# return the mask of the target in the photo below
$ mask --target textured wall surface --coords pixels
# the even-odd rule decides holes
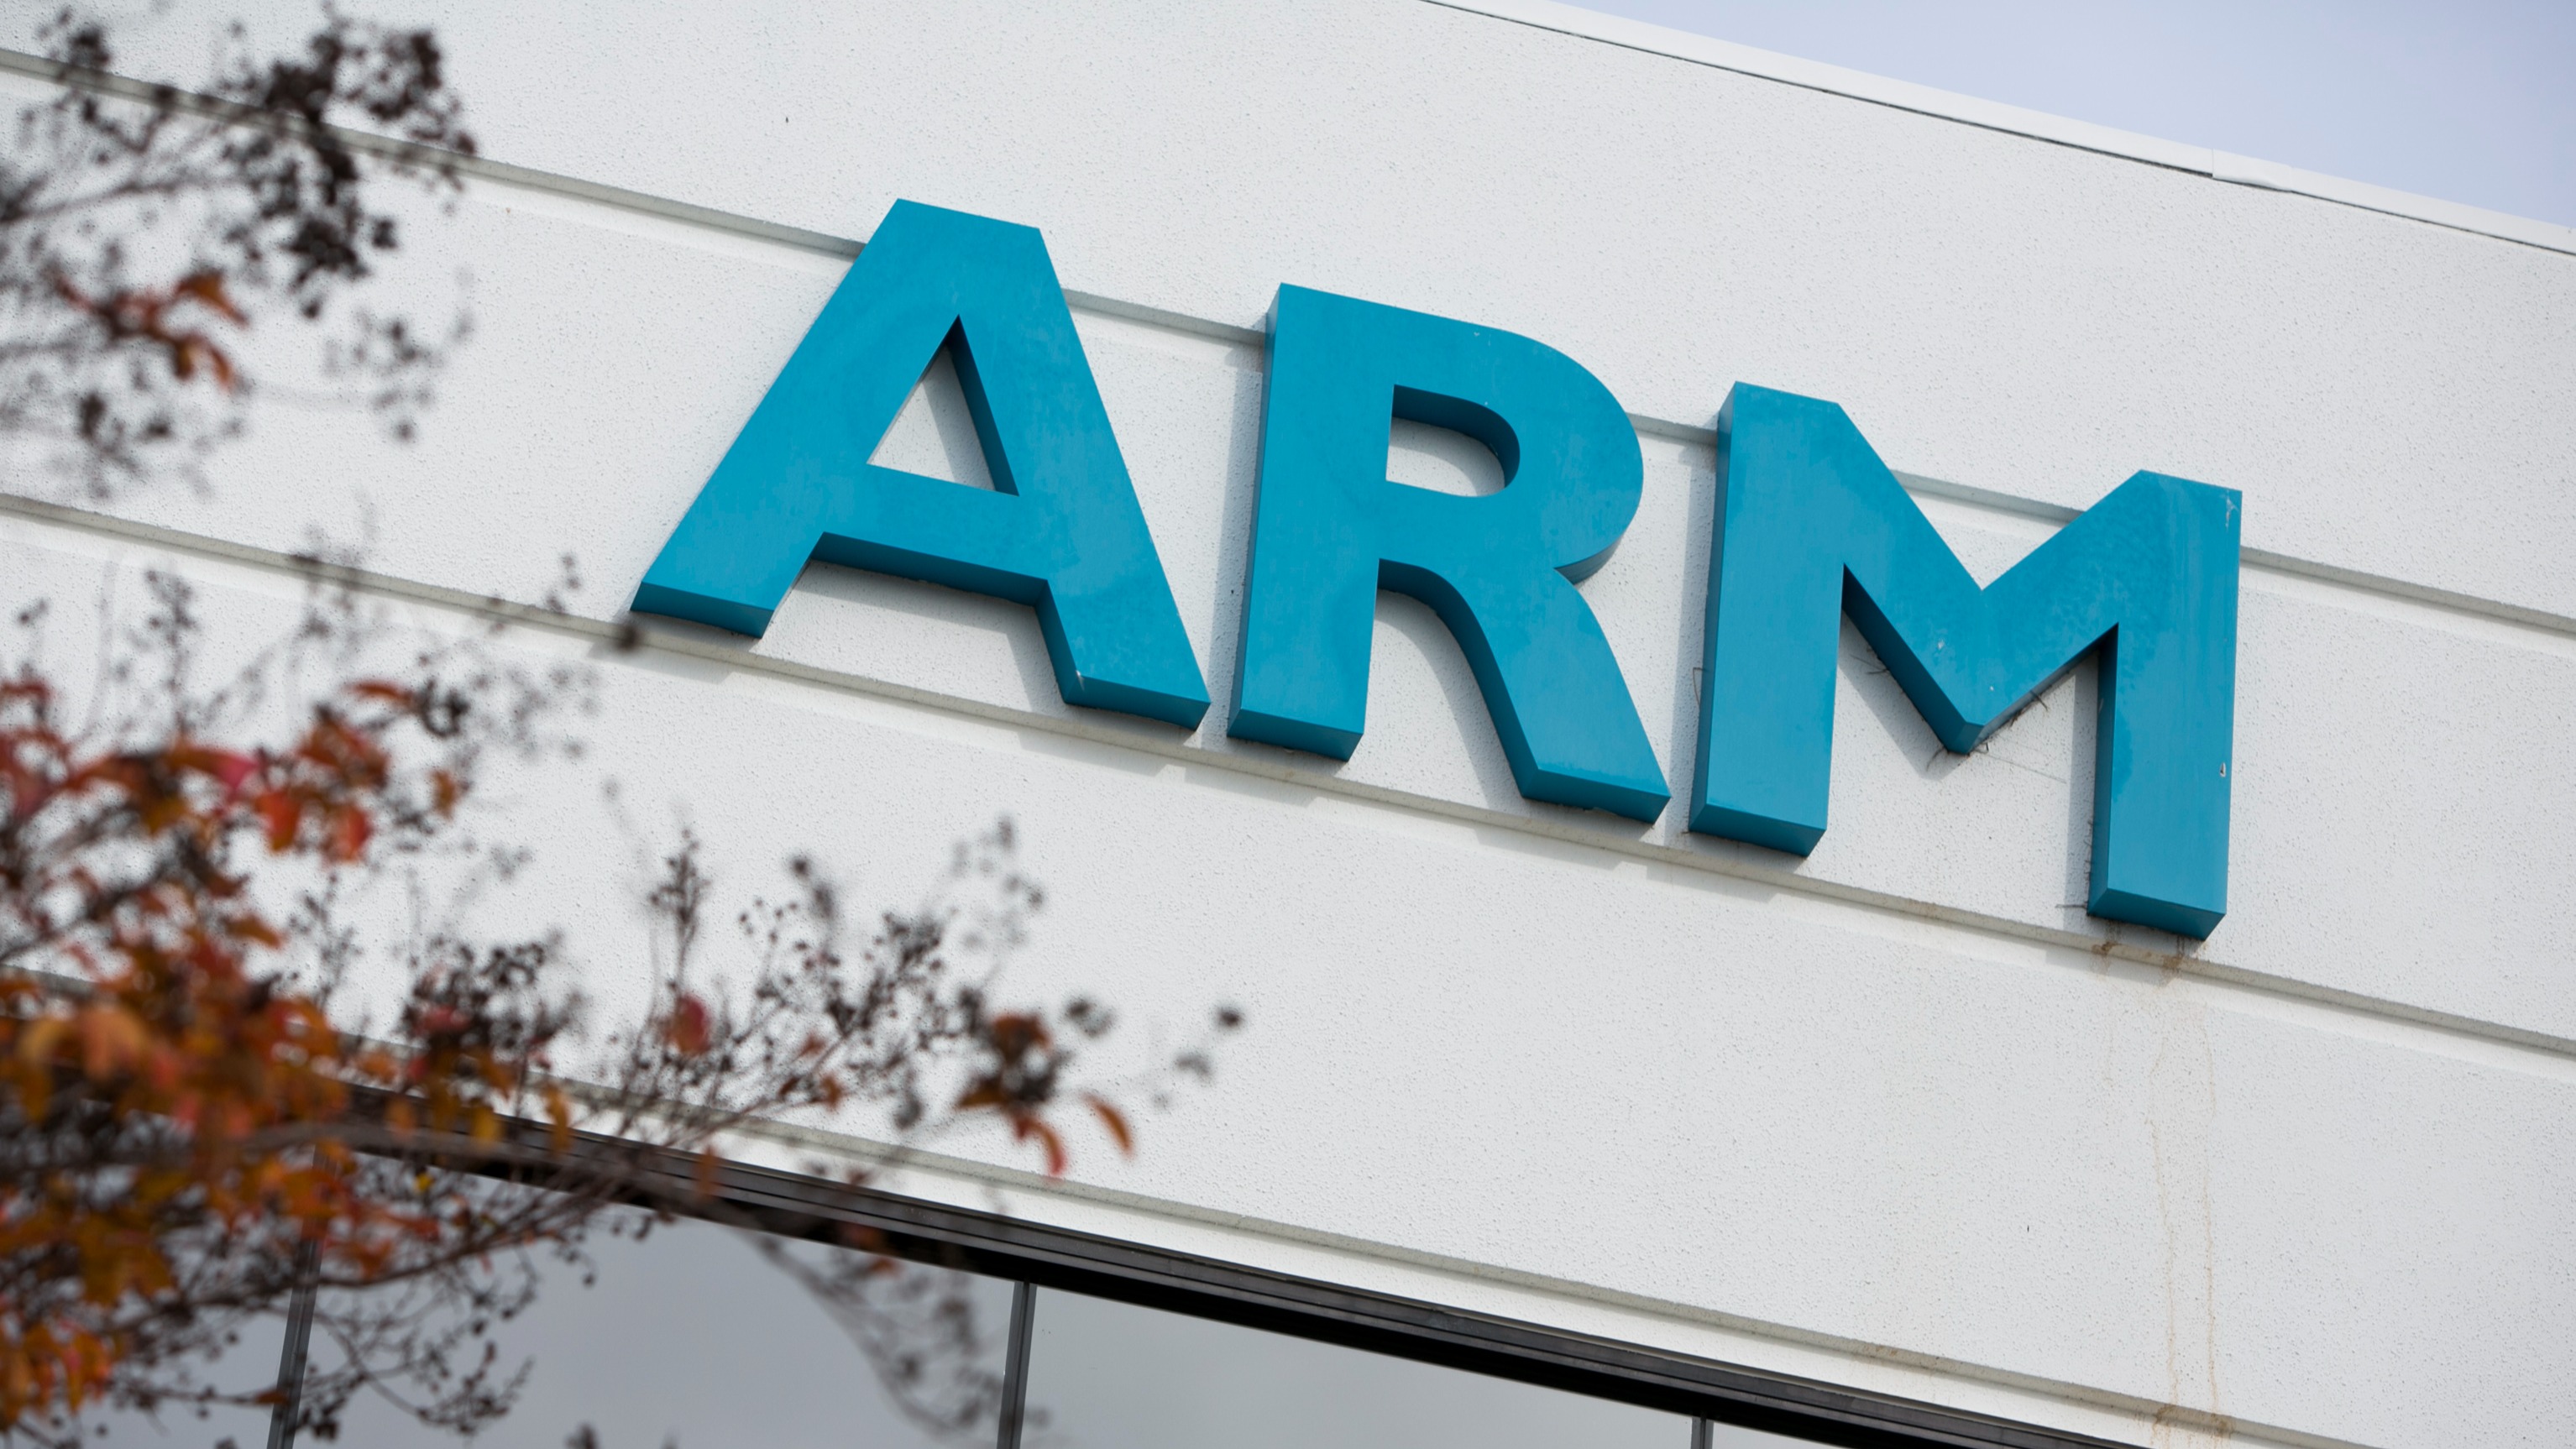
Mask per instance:
[[[900,196],[1037,225],[1046,234],[1216,706],[1197,735],[1063,707],[1026,609],[818,565],[755,648],[675,626],[665,646],[612,658],[578,628],[523,635],[514,647],[599,656],[608,684],[596,759],[647,826],[681,819],[754,865],[797,840],[900,896],[949,839],[1008,811],[1054,899],[1024,984],[1080,986],[1178,1024],[1219,998],[1253,1014],[1218,1092],[1153,1125],[1138,1163],[1020,1209],[1182,1246],[2141,1442],[2428,1445],[2576,1443],[2576,594],[2576,257],[1983,129],[1412,0],[1297,5],[444,5],[437,16],[490,158],[613,189],[478,178],[450,214],[423,213],[391,286],[436,307],[467,271],[476,327],[418,444],[390,447],[361,418],[273,409],[199,496],[144,494],[120,512],[186,537],[152,544],[63,518],[0,520],[8,576],[74,596],[176,548],[222,608],[275,611],[284,575],[223,553],[361,536],[386,579],[530,601],[577,555],[585,617],[610,621],[847,262]],[[1264,379],[1255,332],[1284,281],[1525,331],[1590,366],[1641,421],[1647,497],[1617,557],[1586,584],[1677,792],[1686,789],[1718,403],[1739,378],[1840,401],[1982,578],[2141,467],[2242,489],[2247,517],[2230,916],[2204,944],[2086,918],[2094,678],[2083,668],[1973,757],[1946,755],[1855,633],[1845,632],[1830,833],[1807,861],[1593,815],[1520,801],[1463,658],[1427,608],[1382,598],[1366,740],[1345,766],[1223,738]],[[591,786],[530,784],[542,888],[606,934],[635,928],[603,902],[633,873]],[[981,467],[951,376],[934,373],[879,458],[971,480]],[[1431,429],[1393,436],[1395,478],[1465,487],[1491,460]],[[184,13],[156,33],[177,70],[199,45]]]

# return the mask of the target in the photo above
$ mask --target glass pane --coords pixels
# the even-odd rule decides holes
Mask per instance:
[[[717,1224],[683,1221],[654,1228],[644,1240],[599,1235],[590,1244],[597,1280],[585,1288],[577,1271],[548,1260],[535,1306],[494,1332],[504,1366],[527,1360],[531,1371],[512,1411],[473,1442],[473,1449],[561,1449],[583,1424],[593,1428],[600,1449],[946,1449],[993,1445],[996,1425],[988,1412],[962,1432],[938,1433],[904,1411],[876,1366],[909,1352],[919,1370],[904,1397],[935,1412],[958,1405],[957,1383],[978,1378],[998,1389],[1007,1341],[1013,1284],[909,1264],[868,1284],[869,1312],[844,1320],[757,1249],[749,1236]],[[428,1429],[382,1400],[361,1396],[345,1415],[340,1443],[372,1449],[458,1449],[456,1435]],[[938,1301],[952,1283],[966,1291],[977,1345],[970,1355],[935,1350],[943,1328]],[[809,1244],[782,1245],[819,1270],[863,1264],[865,1257]],[[318,1335],[312,1351],[318,1368],[329,1351]]]
[[[161,1449],[168,1446],[208,1446],[230,1441],[241,1449],[262,1449],[267,1439],[271,1414],[268,1409],[222,1406],[205,1408],[170,1406],[150,1415],[130,1410],[91,1410],[82,1417],[90,1443],[114,1449]],[[276,1381],[284,1336],[283,1318],[260,1318],[242,1326],[240,1338],[211,1363],[197,1362],[188,1365],[199,1384],[227,1392],[254,1393],[269,1389]]]
[[[1809,1449],[1810,1441],[1712,1421],[1709,1449]]]
[[[1023,1449],[1442,1449],[1689,1449],[1689,1418],[1456,1370],[1051,1290],[1037,1293]]]

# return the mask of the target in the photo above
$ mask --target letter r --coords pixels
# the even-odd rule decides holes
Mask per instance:
[[[923,580],[1034,606],[1064,700],[1195,727],[1209,698],[1040,235],[1033,228],[897,201],[647,571],[633,608],[759,636],[809,558]],[[926,366],[952,340],[955,363],[996,493],[867,462]]]
[[[1230,735],[1348,759],[1364,729],[1375,599],[1381,587],[1417,596],[1441,616],[1473,669],[1522,795],[1652,821],[1670,796],[1606,637],[1574,584],[1604,563],[1640,502],[1643,467],[1634,432],[1613,396],[1572,359],[1522,336],[1302,288],[1281,287],[1274,308],[1257,505]],[[1386,478],[1389,424],[1398,417],[1468,433],[1494,451],[1507,481],[1497,494],[1466,498],[1398,484]]]

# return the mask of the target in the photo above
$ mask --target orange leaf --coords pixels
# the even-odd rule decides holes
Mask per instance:
[[[1114,1104],[1096,1094],[1088,1094],[1086,1100],[1110,1134],[1123,1155],[1132,1156],[1134,1151],[1132,1135],[1125,1117]]]
[[[247,325],[247,317],[229,298],[225,291],[222,274],[214,271],[200,271],[182,280],[173,289],[174,295],[191,297],[216,310],[236,324]]]
[[[236,372],[227,354],[204,334],[192,332],[177,339],[172,346],[174,374],[183,381],[193,376],[195,359],[202,358],[214,374],[217,385],[227,391],[232,390],[237,381]]]
[[[1068,1165],[1068,1157],[1060,1137],[1043,1118],[1030,1114],[1016,1116],[1013,1120],[1014,1140],[1038,1139],[1046,1157],[1046,1172],[1049,1177],[1061,1176]]]
[[[67,1017],[46,1016],[36,1020],[26,1028],[18,1043],[18,1056],[31,1066],[49,1063],[56,1045],[73,1025]]]
[[[227,933],[238,939],[249,940],[272,949],[283,947],[284,938],[257,915],[242,915],[226,922]]]
[[[546,1110],[551,1126],[550,1140],[553,1150],[560,1153],[568,1150],[571,1144],[570,1103],[560,1087],[549,1084],[544,1093]]]
[[[84,1051],[84,1069],[93,1080],[103,1079],[130,1065],[142,1054],[146,1036],[144,1025],[121,1006],[105,1004],[88,1007],[80,1013],[79,1022]]]

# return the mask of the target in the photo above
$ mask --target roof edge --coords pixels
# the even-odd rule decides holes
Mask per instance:
[[[2288,193],[2576,256],[2576,227],[2555,224],[2107,127],[1769,51],[1581,8],[1558,0],[1421,0],[1429,4],[2005,133],[2200,175],[2220,182]]]

